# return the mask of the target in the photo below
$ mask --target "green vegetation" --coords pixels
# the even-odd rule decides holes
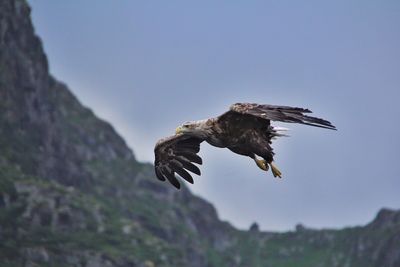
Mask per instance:
[[[47,181],[43,179],[22,175],[18,176],[18,171],[8,168],[0,168],[0,198],[3,204],[0,210],[1,233],[0,254],[1,258],[7,260],[8,264],[18,262],[21,255],[21,248],[40,247],[45,247],[47,253],[60,254],[71,251],[95,251],[103,254],[112,259],[124,258],[128,260],[150,260],[154,262],[164,262],[158,256],[163,254],[170,258],[178,258],[179,250],[170,246],[163,240],[156,237],[150,232],[135,221],[125,218],[117,204],[103,198],[99,199],[92,195],[73,190],[54,182]],[[138,202],[129,208],[140,217],[144,218],[150,229],[154,227],[161,227],[157,221],[155,212],[143,202]],[[57,200],[65,203],[57,207],[50,204]],[[76,224],[69,220],[79,220]],[[63,215],[62,211],[69,211]]]

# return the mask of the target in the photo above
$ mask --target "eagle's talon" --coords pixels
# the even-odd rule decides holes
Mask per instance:
[[[264,159],[254,159],[256,163],[259,168],[265,171],[268,171],[269,167],[267,163]]]
[[[282,174],[280,170],[272,163],[272,162],[268,164],[271,166],[271,170],[275,178],[276,177],[282,178]]]

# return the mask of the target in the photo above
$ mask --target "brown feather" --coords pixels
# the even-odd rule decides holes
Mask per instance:
[[[200,176],[200,169],[191,162],[202,164],[202,159],[196,154],[200,149],[200,144],[203,140],[182,134],[168,137],[161,140],[157,143],[154,151],[155,153],[155,172],[158,179],[163,181],[168,180],[172,185],[178,189],[180,188],[180,183],[174,174],[176,173],[190,183],[194,183],[192,176],[185,170],[188,170]]]

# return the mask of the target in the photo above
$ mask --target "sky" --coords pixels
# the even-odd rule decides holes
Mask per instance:
[[[153,147],[158,139],[173,134],[175,128],[183,122],[217,116],[227,110],[230,104],[237,102],[251,102],[297,106],[311,109],[315,116],[330,120],[337,127],[338,131],[281,123],[274,124],[290,128],[289,138],[282,138],[273,143],[276,164],[283,173],[283,179],[273,178],[272,173],[261,172],[251,159],[203,143],[200,154],[203,158],[202,174],[190,188],[193,192],[214,204],[221,218],[242,229],[246,229],[256,221],[262,230],[284,231],[293,229],[298,222],[312,228],[336,228],[364,224],[371,221],[381,207],[400,209],[400,126],[399,122],[400,112],[400,2],[395,0],[379,1],[362,0],[358,1],[182,1],[68,1],[30,0],[34,28],[43,41],[50,65],[50,72],[58,79],[66,83],[83,104],[91,109],[100,117],[110,122],[132,148],[137,159],[144,162],[154,162]]]

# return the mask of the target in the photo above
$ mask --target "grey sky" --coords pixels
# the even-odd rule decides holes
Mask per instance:
[[[82,102],[102,118],[110,121],[133,149],[137,158],[143,161],[153,161],[153,147],[158,138],[172,134],[176,126],[185,121],[216,116],[224,112],[232,102],[253,102],[290,105],[310,108],[318,116],[332,121],[338,128],[337,132],[303,126],[279,124],[290,129],[291,138],[283,138],[274,143],[277,164],[283,172],[284,179],[279,180],[259,170],[251,160],[232,153],[203,144],[201,154],[204,160],[203,174],[190,189],[215,204],[221,217],[242,228],[246,228],[256,220],[264,230],[288,230],[299,222],[312,227],[338,227],[367,223],[381,207],[400,208],[399,120],[400,112],[400,1],[119,1],[58,1],[30,0],[33,10],[33,20],[37,31],[43,40],[52,73],[60,80],[66,83]]]

